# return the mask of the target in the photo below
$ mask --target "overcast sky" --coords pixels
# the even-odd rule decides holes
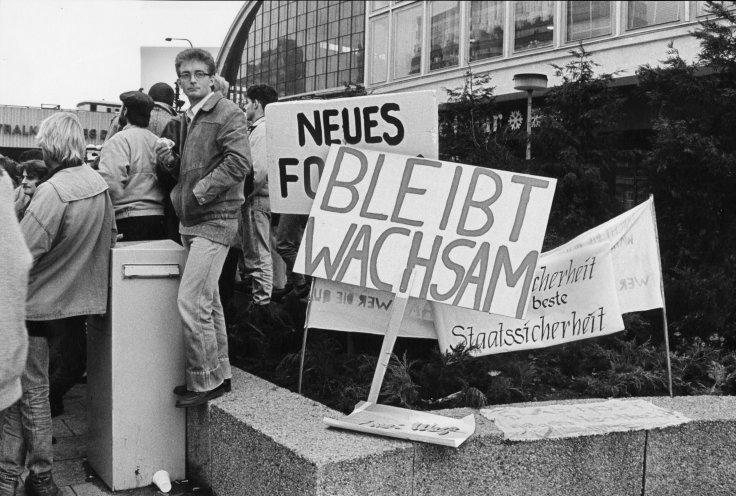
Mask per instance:
[[[74,108],[79,101],[101,99],[117,102],[120,92],[138,88],[141,82],[140,46],[189,46],[183,41],[166,42],[164,37],[187,38],[196,46],[219,47],[244,1],[145,1],[123,0],[0,0],[0,104],[31,106],[58,104],[65,108]]]

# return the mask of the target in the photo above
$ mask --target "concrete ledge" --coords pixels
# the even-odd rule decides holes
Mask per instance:
[[[694,421],[672,428],[530,442],[505,442],[494,424],[471,409],[448,410],[437,413],[459,418],[470,413],[476,413],[476,433],[458,449],[398,440],[327,428],[322,417],[340,418],[342,414],[239,370],[234,370],[233,392],[203,407],[189,411],[187,442],[189,477],[212,488],[216,496],[271,495],[348,495],[357,494],[436,495],[440,494],[605,496],[610,495],[728,495],[736,493],[736,398],[728,397],[645,398],[658,406],[679,411]]]

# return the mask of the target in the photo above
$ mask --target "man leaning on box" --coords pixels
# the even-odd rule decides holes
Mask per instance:
[[[184,329],[186,360],[186,384],[175,388],[174,393],[180,396],[176,404],[179,408],[198,406],[230,390],[231,373],[224,316],[218,288],[218,279],[231,241],[237,233],[239,212],[244,200],[244,177],[252,170],[245,115],[238,106],[211,89],[216,64],[210,53],[197,47],[178,53],[175,63],[180,85],[192,105],[180,119],[179,134],[174,142],[163,138],[155,145],[158,160],[178,181],[171,193],[172,204],[180,221],[179,230],[188,257],[178,293],[178,306]]]

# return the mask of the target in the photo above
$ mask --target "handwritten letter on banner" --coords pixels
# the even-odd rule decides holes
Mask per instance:
[[[616,293],[611,254],[607,242],[583,247],[571,253],[542,254],[533,280],[526,319],[518,319],[466,310],[442,304],[432,304],[440,349],[448,350],[453,346],[477,347],[472,353],[479,356],[545,347],[610,334],[624,329]]]
[[[271,211],[280,213],[309,214],[330,146],[334,144],[341,144],[374,150],[436,158],[438,151],[438,119],[436,95],[433,90],[352,98],[274,103],[266,107],[267,144],[269,153],[268,176]]]
[[[626,313],[664,307],[661,285],[662,279],[653,199],[650,197],[647,201],[593,229],[589,230],[567,243],[551,251],[550,254],[570,251],[589,244],[608,241],[611,245],[616,285],[621,312]]]
[[[522,318],[543,238],[556,182],[552,179],[408,156],[364,150],[343,146],[332,146],[298,253],[294,270],[313,276],[374,289],[506,315]],[[416,272],[415,285],[408,287],[412,272]]]

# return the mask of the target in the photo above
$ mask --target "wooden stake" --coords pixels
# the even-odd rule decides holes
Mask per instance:
[[[395,342],[399,332],[401,322],[408,302],[409,296],[413,286],[415,273],[412,271],[406,293],[399,294],[395,294],[391,307],[391,312],[387,329],[382,345],[368,398],[368,403],[377,403],[378,398],[383,380],[391,357]]]
[[[308,302],[306,311],[302,347],[300,357],[300,361],[298,379],[298,394],[302,394],[302,383],[306,349],[307,337],[309,326],[309,322],[310,312],[312,300],[312,292],[311,287],[308,296]]]
[[[657,250],[659,263],[660,277],[660,288],[663,305],[662,308],[663,314],[663,321],[666,355],[666,359],[668,378],[668,389],[670,397],[673,397],[672,373],[668,332],[668,327],[665,297],[663,284],[664,276],[662,269],[661,257],[660,252],[657,226],[657,222],[654,204],[653,195],[649,195],[652,200],[652,210],[653,222],[655,233],[655,238],[657,245]]]

